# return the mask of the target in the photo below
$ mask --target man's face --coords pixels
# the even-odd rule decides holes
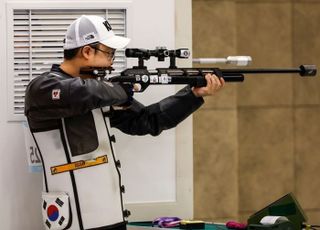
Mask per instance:
[[[89,56],[88,54],[86,60],[86,64],[87,66],[98,67],[110,67],[113,63],[115,51],[115,49],[113,49],[102,44],[98,44],[97,46],[88,46],[90,47]]]

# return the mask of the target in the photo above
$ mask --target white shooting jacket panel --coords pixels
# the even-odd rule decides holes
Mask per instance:
[[[116,165],[109,138],[108,129],[105,122],[109,122],[109,119],[104,117],[101,109],[92,110],[98,138],[99,145],[97,149],[88,153],[72,157],[65,129],[64,119],[62,117],[62,130],[53,130],[34,133],[34,136],[42,156],[47,184],[48,192],[66,192],[70,196],[70,200],[73,226],[69,229],[79,229],[79,222],[78,213],[80,213],[84,229],[112,225],[118,223],[124,222],[123,211],[122,197],[120,189],[120,174]],[[65,172],[51,175],[51,167],[65,164],[82,160],[91,160],[103,155],[107,155],[108,162],[107,163],[85,168],[78,169],[71,172]],[[74,175],[74,181],[73,183],[70,174]],[[65,140],[66,146],[63,143]],[[68,161],[67,156],[70,160]]]

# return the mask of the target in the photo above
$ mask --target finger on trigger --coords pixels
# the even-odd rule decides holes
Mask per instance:
[[[135,83],[133,86],[133,91],[135,92],[139,92],[140,91],[142,87],[141,84]]]

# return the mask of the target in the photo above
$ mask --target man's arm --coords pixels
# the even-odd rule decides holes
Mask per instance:
[[[69,78],[63,78],[61,79],[57,76],[50,74],[46,76],[41,76],[31,82],[28,86],[26,91],[25,106],[25,115],[33,119],[42,120],[54,119],[64,117],[68,117],[76,115],[84,114],[96,108],[113,105],[119,105],[125,103],[128,99],[127,93],[125,91],[120,85],[116,84],[107,83],[93,79]]]
[[[204,103],[202,96],[209,96],[213,95],[223,87],[225,83],[223,79],[211,74],[207,74],[205,77],[207,81],[207,85],[205,87],[197,88],[191,88],[188,86],[181,90],[176,94],[164,99],[158,103],[156,103],[146,107],[134,100],[131,106],[126,110],[113,110],[110,117],[110,123],[112,127],[115,127],[128,134],[135,135],[146,135],[144,134],[159,135],[164,130],[169,129],[174,127],[186,118],[196,110]]]
[[[129,109],[123,110],[112,110],[110,114],[110,122],[111,126],[120,129],[122,132],[133,135],[143,135],[150,134],[154,136],[160,134],[164,130],[169,129],[174,127],[186,118],[196,110],[203,104],[203,98],[195,96],[190,88],[191,87],[185,87],[174,95],[166,98],[157,103],[148,106],[144,106],[135,99]]]

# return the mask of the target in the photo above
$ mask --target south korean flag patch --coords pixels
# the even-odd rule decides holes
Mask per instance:
[[[48,193],[44,192],[42,194],[42,210],[43,222],[46,230],[61,230],[67,227],[70,218],[69,207],[69,198],[67,194],[63,192],[52,192]]]

